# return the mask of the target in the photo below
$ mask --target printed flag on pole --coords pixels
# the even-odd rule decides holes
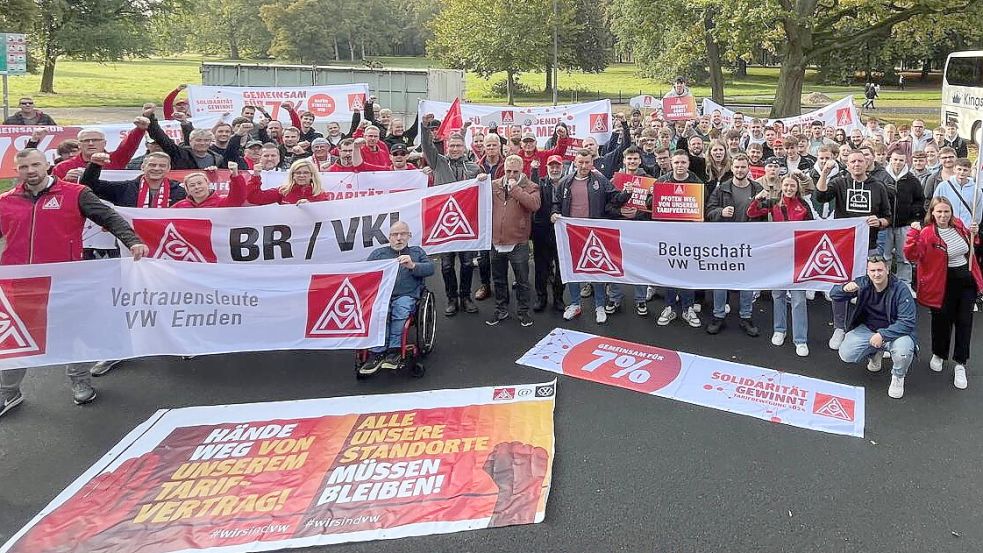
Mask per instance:
[[[436,133],[436,138],[442,141],[446,141],[452,133],[460,131],[463,127],[463,121],[460,98],[456,98],[451,105]]]

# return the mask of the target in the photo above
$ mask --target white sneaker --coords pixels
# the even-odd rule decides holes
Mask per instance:
[[[567,306],[563,314],[563,319],[569,321],[581,315],[582,311],[580,305],[572,304]]]
[[[891,359],[891,354],[889,351],[885,351],[883,355],[883,358],[886,359]]]
[[[771,343],[776,346],[782,346],[784,343],[786,335],[782,332],[774,332],[773,337],[772,335]]]
[[[944,360],[937,355],[933,355],[930,361],[930,369],[935,372],[942,372],[944,364]]]
[[[809,354],[809,349],[807,344],[796,344],[795,349],[796,355],[803,357],[807,357]]]
[[[965,366],[961,365],[955,365],[954,372],[954,386],[958,389],[966,389],[968,385]]]
[[[700,303],[695,303],[692,307],[696,313],[700,313],[702,310],[702,304]]]
[[[869,358],[867,366],[867,370],[873,373],[878,372],[882,369],[883,351],[877,351]]]
[[[656,287],[652,286],[647,286],[646,291],[646,301],[651,301],[654,297],[656,293]]]
[[[899,377],[895,375],[892,375],[892,379],[889,387],[888,394],[891,398],[899,399],[903,397],[904,391],[904,377]]]
[[[604,307],[597,307],[595,310],[595,319],[597,324],[605,324],[607,320],[607,314],[605,311]]]
[[[815,299],[816,295],[816,291],[814,290],[807,290],[805,294],[807,300],[811,301]]]
[[[731,308],[729,304],[730,303],[726,304],[724,310],[725,310],[725,314],[729,314],[731,312]]]
[[[657,321],[657,325],[662,326],[666,326],[673,320],[677,317],[677,313],[670,307],[666,306],[663,310],[660,315]]]
[[[838,350],[840,346],[844,340],[845,336],[845,331],[842,329],[834,329],[832,336],[829,341],[828,345],[830,349],[834,350]]]
[[[694,307],[691,307],[682,314],[682,319],[688,324],[692,327],[699,328],[703,325],[699,317],[696,313]]]

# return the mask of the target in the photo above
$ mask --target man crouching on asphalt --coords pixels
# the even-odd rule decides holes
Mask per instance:
[[[395,369],[399,366],[402,331],[405,322],[415,310],[422,291],[425,278],[434,274],[434,265],[421,247],[407,245],[412,234],[406,222],[398,221],[391,226],[389,233],[389,245],[374,250],[367,259],[370,261],[388,259],[395,259],[400,266],[390,300],[387,339],[386,345],[371,348],[369,358],[359,369],[359,374],[367,376],[374,374],[381,369]]]

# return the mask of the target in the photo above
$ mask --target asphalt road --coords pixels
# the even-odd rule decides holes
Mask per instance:
[[[556,460],[546,522],[535,525],[308,549],[367,553],[500,552],[735,552],[977,553],[983,549],[983,470],[983,432],[979,423],[983,381],[971,367],[969,390],[953,389],[951,365],[942,375],[929,372],[926,351],[911,369],[903,401],[887,398],[888,370],[872,376],[861,366],[846,366],[827,347],[829,306],[821,299],[811,302],[810,358],[796,358],[790,344],[778,349],[770,344],[771,300],[758,301],[754,313],[763,335],[753,340],[740,333],[733,315],[723,333],[714,337],[677,321],[668,327],[656,327],[654,320],[662,301],[656,299],[646,321],[624,312],[598,328],[590,316],[566,325],[558,314],[540,315],[532,327],[522,329],[514,320],[490,330],[483,322],[493,306],[481,302],[481,314],[438,320],[438,342],[423,379],[387,374],[363,383],[354,380],[350,352],[284,352],[211,356],[190,360],[159,358],[131,361],[96,382],[101,397],[91,406],[72,405],[65,376],[54,370],[36,370],[24,383],[25,403],[0,420],[0,541],[4,541],[136,425],[160,408],[540,382],[554,375],[514,364],[514,360],[556,326],[560,326],[867,387],[866,437],[859,439],[800,429],[560,376],[556,412]],[[927,348],[929,316],[920,311],[920,344]],[[978,338],[973,352],[982,355]]]

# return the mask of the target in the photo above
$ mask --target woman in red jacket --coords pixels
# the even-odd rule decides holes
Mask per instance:
[[[906,258],[917,265],[917,302],[931,309],[932,357],[929,367],[936,372],[942,372],[945,359],[949,358],[950,342],[954,327],[955,335],[952,358],[956,363],[954,370],[954,386],[960,390],[968,386],[965,365],[969,356],[973,319],[973,306],[976,298],[983,289],[983,277],[978,264],[971,258],[972,244],[978,242],[978,224],[974,223],[967,229],[960,219],[953,216],[952,206],[948,199],[937,197],[932,199],[924,223],[912,222],[903,248]]]
[[[772,339],[773,345],[780,346],[784,344],[787,330],[787,305],[791,297],[792,331],[796,354],[801,357],[810,355],[807,343],[808,325],[808,316],[806,290],[772,290],[774,331]],[[800,182],[794,176],[788,175],[781,180],[781,196],[775,200],[769,197],[771,193],[768,189],[762,190],[752,201],[747,210],[748,217],[758,218],[770,215],[772,221],[800,221],[812,219],[810,208],[802,198]]]
[[[327,199],[327,195],[323,191],[318,171],[310,158],[303,158],[293,162],[288,171],[285,183],[278,188],[264,190],[257,187],[250,190],[246,199],[253,205],[263,205],[276,203],[281,204],[296,204],[311,201],[323,201]]]
[[[250,188],[259,188],[261,184],[260,171],[253,172],[248,185],[244,176],[239,173],[237,164],[230,162],[229,167],[231,175],[228,195],[221,195],[211,189],[211,183],[207,175],[202,172],[195,172],[186,176],[183,181],[183,186],[187,193],[187,197],[173,204],[171,208],[205,208],[228,207],[239,207],[245,202],[247,194]]]

